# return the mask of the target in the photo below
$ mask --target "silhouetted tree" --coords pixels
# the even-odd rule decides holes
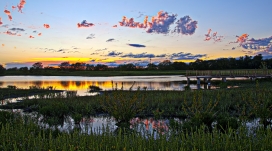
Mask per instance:
[[[182,62],[174,62],[172,65],[175,70],[185,70],[189,67],[188,66],[186,63]]]
[[[43,68],[43,64],[41,62],[37,62],[32,65],[32,66],[34,70],[39,70]]]
[[[123,64],[118,66],[117,69],[121,70],[122,71],[131,71],[136,69],[136,66],[134,64],[130,63],[128,64]]]
[[[60,69],[63,70],[68,70],[70,67],[70,63],[68,62],[62,62],[59,66]]]
[[[271,69],[272,67],[272,58],[264,60],[266,63],[268,69]]]
[[[229,59],[227,58],[221,58],[216,60],[217,68],[218,69],[230,69],[231,67],[229,63]]]
[[[87,64],[86,66],[86,70],[89,71],[93,71],[95,68],[95,66],[90,64]]]
[[[239,67],[238,66],[237,59],[233,58],[229,58],[229,63],[230,69],[238,69]]]
[[[204,63],[204,61],[202,59],[198,59],[194,62],[189,63],[190,67],[194,70],[205,70]]]
[[[23,67],[19,68],[19,71],[27,72],[28,71],[28,67]]]
[[[56,70],[56,68],[51,66],[46,66],[48,67],[44,67],[44,70]]]
[[[0,74],[4,74],[6,70],[3,65],[0,64]]]
[[[155,70],[159,67],[153,63],[149,63],[147,66],[147,69],[150,70]]]
[[[74,70],[85,70],[86,68],[86,63],[80,62],[78,62],[74,64],[71,64],[71,69]]]
[[[252,56],[245,55],[243,59],[242,68],[244,69],[248,69],[252,68]]]
[[[11,68],[7,69],[7,71],[17,71],[19,69],[16,67]]]
[[[104,70],[108,70],[108,66],[106,65],[101,64],[97,64],[95,67],[96,72],[97,71]]]
[[[32,66],[29,70],[30,73],[38,73],[42,71],[43,67],[43,66],[41,62],[37,62],[32,65]]]
[[[263,62],[263,58],[262,54],[257,54],[259,55],[254,56],[252,60],[252,68],[258,69],[262,64],[261,63]]]
[[[163,62],[159,63],[158,68],[160,70],[173,70],[174,68],[172,66],[172,62],[169,60],[164,60]]]

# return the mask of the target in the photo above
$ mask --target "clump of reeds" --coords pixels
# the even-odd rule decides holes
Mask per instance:
[[[145,107],[145,94],[141,93],[140,89],[139,87],[137,91],[132,91],[132,88],[135,83],[134,82],[129,91],[124,91],[123,88],[123,83],[121,89],[122,90],[117,90],[117,84],[116,86],[111,93],[105,93],[103,100],[101,104],[103,109],[112,116],[113,116],[118,123],[126,122],[126,123],[130,122],[128,121],[137,115],[136,114],[140,113]]]

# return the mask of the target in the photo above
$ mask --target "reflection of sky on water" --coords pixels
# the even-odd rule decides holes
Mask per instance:
[[[98,86],[104,90],[111,90],[117,86],[117,89],[121,89],[122,85],[124,90],[128,90],[133,84],[133,90],[136,90],[139,86],[142,90],[145,86],[149,90],[184,90],[184,86],[188,84],[184,84],[180,81],[188,80],[183,76],[126,76],[104,77],[91,77],[69,76],[2,76],[0,79],[0,87],[6,87],[9,85],[14,85],[20,88],[28,88],[33,85],[38,86],[42,88],[46,88],[50,86],[57,90],[76,90],[78,95],[88,95],[87,90],[90,85]],[[193,89],[197,89],[197,85],[191,83],[190,87]],[[202,84],[200,88],[205,88]],[[219,79],[213,79],[216,80],[221,80]],[[192,78],[191,80],[196,80]]]
[[[79,95],[85,95],[89,86],[91,85],[98,86],[104,90],[111,90],[117,86],[117,89],[121,89],[122,85],[124,90],[128,90],[133,84],[133,89],[136,90],[139,86],[142,90],[145,86],[149,90],[184,90],[185,85],[180,82],[186,79],[185,77],[177,76],[131,76],[127,77],[123,76],[111,77],[81,77],[67,76],[69,77],[63,76],[5,76],[0,78],[2,84],[1,87],[5,87],[9,85],[14,85],[20,88],[28,88],[33,85],[45,88],[52,85],[54,89],[61,90],[77,90]]]
[[[60,131],[65,132],[71,132],[75,129],[79,129],[82,133],[89,134],[93,133],[96,134],[102,134],[102,132],[115,132],[119,127],[115,125],[116,123],[114,118],[108,115],[104,114],[104,115],[85,117],[81,119],[80,124],[75,124],[73,118],[69,117],[64,120],[62,125],[58,125],[57,127]],[[130,129],[135,132],[139,133],[146,138],[152,137],[156,139],[163,135],[167,137],[171,135],[171,134],[175,134],[176,131],[170,127],[170,119],[155,119],[152,117],[143,118],[135,117],[130,120]],[[242,124],[247,130],[249,134],[254,134],[256,129],[259,129],[261,125],[259,117],[256,119],[250,120],[242,122]],[[36,112],[26,113],[22,112],[22,109],[13,109],[11,110],[13,113],[17,113],[21,115],[27,115],[33,118],[38,117]],[[42,122],[42,115],[37,122],[41,127],[46,128],[50,128],[48,124]],[[184,121],[178,118],[174,118],[173,120],[178,123],[182,125]],[[271,126],[268,127],[271,128]]]
[[[95,117],[83,118],[82,119],[79,124],[75,124],[73,119],[70,117],[66,118],[62,126],[57,126],[57,127],[60,131],[69,132],[73,131],[74,128],[80,129],[81,132],[87,134],[95,133],[96,134],[101,134],[106,131],[109,132],[115,132],[118,128],[119,127],[115,125],[116,123],[115,119],[112,117],[100,115],[100,116]],[[130,129],[136,132],[141,133],[143,137],[149,138],[147,137],[153,136],[154,138],[158,138],[160,134],[161,135],[167,135],[171,133],[169,126],[169,120],[167,119],[160,119],[156,120],[152,118],[146,118],[142,119],[137,117],[130,120]],[[46,128],[49,128],[48,124],[45,124],[39,121],[39,125]],[[174,119],[175,121],[180,122],[180,120],[178,119]]]

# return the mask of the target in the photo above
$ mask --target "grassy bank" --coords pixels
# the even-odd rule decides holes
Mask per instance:
[[[58,93],[63,91],[61,90],[53,90],[53,88],[40,88],[36,86],[30,86],[29,89],[24,89],[18,88],[15,86],[11,86],[11,85],[6,88],[0,88],[0,100],[8,98],[26,97],[28,96],[35,95],[44,95],[54,93]]]

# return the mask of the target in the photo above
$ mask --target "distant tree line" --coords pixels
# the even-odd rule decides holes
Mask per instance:
[[[12,71],[20,71],[28,73],[38,73],[42,71],[52,70],[65,71],[126,71],[149,70],[213,70],[236,69],[272,69],[272,58],[268,59],[263,59],[263,55],[259,54],[255,56],[250,56],[246,55],[238,58],[222,58],[211,60],[206,60],[198,59],[193,62],[188,63],[182,62],[172,62],[169,60],[164,60],[158,64],[150,63],[145,67],[135,64],[130,63],[126,64],[121,64],[116,67],[110,67],[106,65],[102,64],[93,65],[80,62],[70,64],[69,62],[63,62],[57,67],[43,67],[42,62],[37,62],[33,64],[31,68],[25,67],[17,68],[17,67],[6,69],[0,63],[0,74],[4,74],[5,70]]]

